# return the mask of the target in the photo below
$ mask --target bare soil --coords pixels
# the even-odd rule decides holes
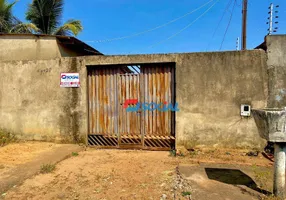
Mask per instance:
[[[57,164],[54,172],[47,174],[40,174],[31,178],[26,180],[22,185],[12,188],[7,193],[3,194],[1,198],[10,199],[86,199],[159,199],[165,197],[168,199],[174,199],[175,194],[177,199],[186,199],[186,197],[182,197],[182,192],[192,192],[190,188],[181,184],[178,178],[176,168],[179,165],[198,165],[204,163],[236,164],[239,169],[239,165],[248,166],[262,166],[271,169],[273,163],[265,158],[260,154],[256,157],[252,157],[246,156],[247,150],[219,149],[195,149],[195,151],[184,151],[180,152],[180,156],[175,157],[171,156],[169,152],[157,152],[134,150],[98,150],[89,148],[85,151],[80,152],[78,156],[74,156]],[[8,146],[10,151],[0,149],[0,163],[4,161],[5,166],[10,163],[15,164],[26,161],[21,160],[17,161],[11,157],[21,158],[17,153],[10,154],[13,150],[22,152],[26,148],[33,152],[30,158],[24,153],[22,154],[31,160],[37,153],[37,151],[32,151],[34,145],[43,151],[43,146],[36,143],[30,145],[24,144],[22,151],[21,150],[21,144],[15,144],[14,148]],[[53,148],[48,145],[45,149]]]
[[[5,173],[10,170],[12,170],[18,166],[22,164],[24,164],[34,159],[42,153],[50,151],[61,145],[59,144],[50,143],[38,142],[23,142],[19,143],[15,143],[2,147],[0,147],[0,177]]]
[[[255,151],[243,149],[238,149],[218,148],[197,148],[192,150],[195,150],[193,151],[188,151],[184,149],[178,152],[183,154],[183,163],[208,163],[229,164],[236,164],[250,166],[256,166],[269,167],[273,166],[273,162],[267,159],[260,153],[256,156],[247,156],[247,153],[251,152],[255,152]]]

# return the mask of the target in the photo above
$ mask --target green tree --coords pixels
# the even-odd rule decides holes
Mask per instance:
[[[8,33],[13,26],[17,21],[17,19],[13,16],[12,11],[12,9],[16,2],[10,3],[7,2],[7,0],[0,0],[0,33]]]
[[[0,0],[0,33],[29,33],[36,32],[39,30],[38,29],[34,24],[28,23],[23,23],[13,15],[12,10],[17,1],[10,3],[6,0]]]
[[[59,35],[78,35],[83,29],[80,21],[71,19],[62,25],[60,23],[63,13],[64,0],[33,0],[31,4],[29,4],[28,9],[26,13],[26,18],[31,24],[28,26],[22,23],[22,28],[25,27],[24,29],[28,27],[32,30],[36,27],[38,29],[33,31],[44,34]],[[32,23],[34,26],[31,26]]]

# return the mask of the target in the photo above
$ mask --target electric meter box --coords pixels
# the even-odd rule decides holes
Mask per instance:
[[[241,107],[241,116],[245,116],[246,117],[250,116],[251,112],[251,106],[250,105],[242,104]]]

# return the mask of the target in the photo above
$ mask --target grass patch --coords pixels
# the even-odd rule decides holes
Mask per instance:
[[[180,157],[184,157],[185,156],[181,151],[171,150],[169,152],[169,156],[174,157],[179,156]]]
[[[268,196],[262,197],[262,200],[283,200],[281,199],[282,198],[276,197],[274,195],[270,195]]]
[[[185,192],[182,192],[182,196],[185,197],[191,195],[191,192],[187,191],[183,191]]]
[[[185,154],[183,152],[179,151],[179,153],[178,151],[176,155],[180,157],[185,157]]]
[[[257,185],[258,188],[262,190],[267,190],[268,188],[267,189],[267,184],[266,184],[269,179],[271,176],[271,172],[269,171],[267,171],[260,169],[255,165],[253,166],[252,167],[252,168],[254,175]],[[271,198],[273,197],[268,197]]]
[[[191,151],[189,155],[191,156],[189,157],[194,157],[198,155],[198,152],[196,151]]]
[[[72,152],[72,156],[77,156],[80,155],[76,152]]]
[[[40,172],[44,174],[50,173],[55,170],[55,166],[56,168],[55,164],[43,164],[41,167],[41,168]]]
[[[170,156],[172,157],[176,157],[176,150],[170,150],[169,153]]]
[[[2,147],[10,143],[15,142],[16,142],[16,136],[12,133],[3,129],[0,129],[0,147]]]

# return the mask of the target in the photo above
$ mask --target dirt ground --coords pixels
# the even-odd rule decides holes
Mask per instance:
[[[246,156],[247,150],[215,149],[196,149],[193,151],[182,151],[181,155],[176,157],[170,156],[170,152],[157,152],[134,150],[98,150],[90,148],[61,162],[56,165],[56,169],[52,172],[47,174],[39,174],[25,181],[22,185],[14,187],[1,196],[2,198],[9,199],[96,199],[164,199],[175,199],[186,199],[181,195],[192,191],[191,185],[183,181],[179,175],[177,169],[178,165],[189,165],[198,166],[203,163],[228,164],[232,164],[239,168],[239,166],[261,166],[271,171],[273,163],[265,158],[260,154],[256,157]],[[25,161],[27,159],[31,159],[39,153],[38,148],[42,151],[52,148],[54,144],[45,143],[45,145],[36,143],[31,143],[31,145],[26,143],[21,150],[21,144],[7,145],[6,150],[0,149],[0,166],[12,166]],[[3,169],[0,168],[0,176]],[[19,153],[10,153],[14,151]],[[268,181],[272,181],[267,178]]]
[[[16,167],[20,165],[28,162],[31,161],[42,153],[50,151],[61,145],[59,144],[50,143],[36,142],[20,142],[22,143],[17,143],[6,145],[8,146],[0,147],[0,177],[5,173],[10,170],[12,170]]]

